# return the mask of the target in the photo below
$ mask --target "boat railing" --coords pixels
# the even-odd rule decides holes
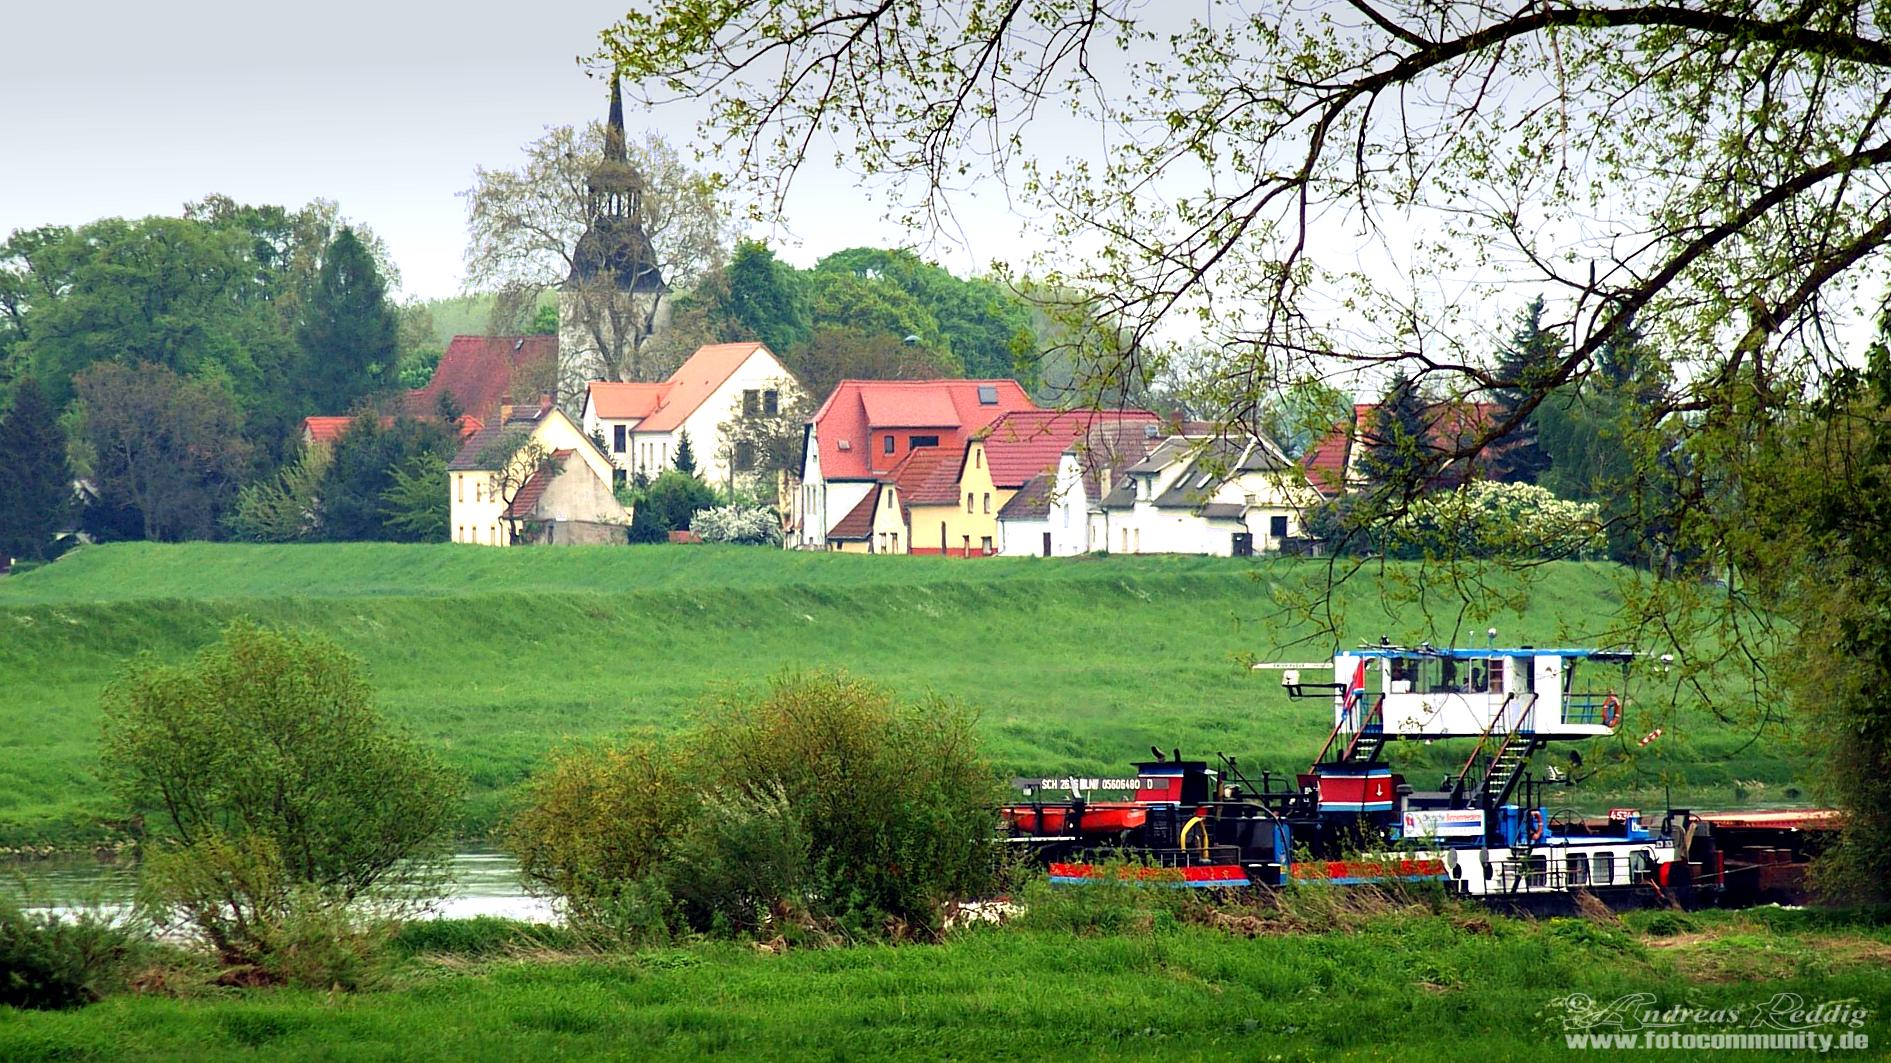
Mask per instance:
[[[1566,693],[1563,700],[1563,723],[1574,725],[1609,725],[1609,705],[1613,701],[1618,712],[1620,707],[1620,699],[1612,692]]]

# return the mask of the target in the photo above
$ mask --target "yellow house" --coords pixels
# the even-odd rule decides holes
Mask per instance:
[[[611,462],[568,416],[554,406],[514,406],[502,408],[494,423],[471,436],[448,465],[449,527],[453,542],[508,546],[516,542],[601,543],[625,541],[623,531],[631,515],[613,496]],[[528,468],[534,458],[542,459],[539,468]]]
[[[884,480],[873,485],[859,503],[828,533],[829,547],[840,552],[890,554],[909,553],[910,538],[907,514],[902,504],[898,485],[890,480]]]
[[[1064,451],[1096,425],[1104,423],[1158,424],[1157,415],[1141,410],[1093,411],[1019,410],[1006,413],[972,436],[949,487],[932,476],[908,493],[914,546],[932,547],[931,535],[938,534],[941,552],[957,556],[989,556],[999,552],[999,512],[1034,477],[1056,467]]]

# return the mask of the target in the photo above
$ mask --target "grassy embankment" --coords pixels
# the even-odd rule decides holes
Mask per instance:
[[[217,991],[192,997],[120,996],[72,1013],[29,1013],[0,1008],[0,1058],[11,1060],[171,1060],[261,1055],[285,1060],[622,1058],[919,1059],[1389,1059],[1459,1063],[1469,1059],[1647,1059],[1648,1050],[1570,1050],[1557,998],[1579,992],[1602,1004],[1646,992],[1649,1008],[1740,1009],[1732,1024],[1689,1024],[1689,1033],[1745,1032],[1755,1011],[1781,993],[1797,994],[1808,1006],[1847,999],[1870,1014],[1860,1029],[1872,1045],[1830,1059],[1880,1058],[1891,1029],[1890,929],[1879,922],[1775,910],[1732,914],[1636,913],[1624,928],[1571,919],[1534,923],[1468,913],[1382,915],[1321,932],[1243,937],[1197,925],[1162,922],[1097,934],[1010,929],[966,931],[937,946],[867,946],[769,955],[749,945],[706,945],[617,956],[466,950],[466,939],[491,941],[491,927],[420,926],[422,951],[397,968],[381,990],[354,994],[288,990]],[[1657,1052],[1662,1058],[1803,1058],[1807,1052]],[[455,937],[463,940],[453,954],[423,951]]]
[[[715,693],[755,684],[786,668],[847,668],[912,697],[935,691],[978,707],[992,759],[1007,772],[1116,774],[1153,743],[1203,755],[1225,750],[1252,766],[1291,770],[1315,753],[1331,721],[1323,705],[1289,701],[1269,679],[1241,668],[1239,655],[1318,661],[1330,644],[1292,645],[1311,630],[1281,599],[1320,586],[1321,562],[1181,558],[995,559],[981,561],[798,554],[736,547],[512,550],[383,545],[257,546],[128,544],[84,549],[44,568],[0,581],[0,845],[91,840],[115,811],[93,777],[101,689],[139,651],[180,661],[236,617],[320,630],[363,659],[391,714],[440,748],[471,780],[467,830],[488,827],[547,751],[571,740],[638,729],[666,730]],[[1781,745],[1727,729],[1696,708],[1664,720],[1667,738],[1569,795],[1572,805],[1618,804],[1629,790],[1658,802],[1663,779],[1676,778],[1675,798],[1724,805],[1741,797],[1788,798],[1794,771]],[[1608,624],[1614,569],[1573,563],[1542,570],[1521,613],[1463,617],[1465,642],[1495,624],[1506,642],[1577,643]],[[1434,624],[1410,610],[1389,616],[1370,583],[1356,581],[1336,603],[1349,637],[1452,641],[1451,612]],[[1424,782],[1463,755],[1443,745],[1400,752]],[[1632,743],[1599,743],[1587,755],[1598,764]],[[1625,731],[1644,726],[1632,703]]]

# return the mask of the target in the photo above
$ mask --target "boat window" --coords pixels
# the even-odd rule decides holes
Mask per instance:
[[[1486,663],[1485,674],[1489,692],[1499,694],[1503,693],[1505,686],[1505,667],[1506,663],[1504,658],[1491,658]]]
[[[1609,885],[1614,883],[1614,857],[1612,853],[1604,852],[1597,852],[1592,859],[1592,881],[1598,885]]]
[[[1567,886],[1579,886],[1586,885],[1588,881],[1589,861],[1583,854],[1573,854],[1568,856],[1566,861],[1567,873]]]

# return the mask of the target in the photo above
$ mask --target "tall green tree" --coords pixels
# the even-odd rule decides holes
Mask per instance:
[[[809,339],[813,326],[803,280],[794,267],[780,261],[765,244],[750,239],[738,242],[726,271],[728,289],[723,313],[737,330],[765,344],[781,358],[799,350]]]
[[[399,368],[399,319],[386,299],[386,286],[364,244],[345,226],[329,247],[296,334],[303,358],[301,367],[309,413],[339,413],[349,411],[362,398],[382,393],[397,385]]]
[[[0,556],[40,560],[49,555],[54,535],[68,527],[73,497],[72,476],[66,459],[66,440],[55,411],[35,378],[28,377],[15,382],[11,407],[0,418]]]
[[[1369,419],[1367,431],[1354,445],[1365,448],[1359,462],[1361,472],[1370,480],[1398,494],[1411,495],[1424,489],[1431,467],[1429,457],[1432,447],[1428,414],[1430,403],[1416,382],[1402,372],[1394,376]]]
[[[457,439],[448,425],[402,417],[385,424],[379,415],[365,413],[354,418],[336,441],[321,491],[321,537],[334,541],[430,541],[432,529],[412,506],[413,478],[433,460],[444,462],[453,452]],[[447,489],[443,466],[433,489],[439,506],[447,504]]]
[[[100,361],[75,378],[81,438],[98,496],[87,512],[87,530],[107,536],[128,533],[145,539],[171,541],[215,537],[224,515],[251,470],[251,447],[242,435],[242,419],[234,398],[219,381],[184,378],[164,366],[146,363],[135,366]]]
[[[1539,440],[1539,414],[1533,397],[1541,393],[1543,380],[1555,372],[1563,355],[1563,344],[1555,334],[1543,327],[1544,299],[1539,295],[1521,310],[1507,346],[1498,355],[1497,376],[1505,385],[1495,390],[1497,414],[1504,421],[1515,421],[1515,425],[1485,458],[1484,464],[1492,478],[1507,482],[1537,483],[1552,468],[1552,459]]]
[[[37,375],[55,405],[64,407],[72,398],[74,378],[96,362],[109,361],[123,365],[154,364],[182,376],[218,376],[245,405],[264,394],[276,373],[288,370],[278,359],[283,352],[274,312],[261,300],[261,279],[245,235],[177,218],[152,217],[137,221],[107,219],[73,230],[44,230],[14,236],[0,252],[0,270],[14,275],[5,285],[16,293],[19,340],[10,354]]]

